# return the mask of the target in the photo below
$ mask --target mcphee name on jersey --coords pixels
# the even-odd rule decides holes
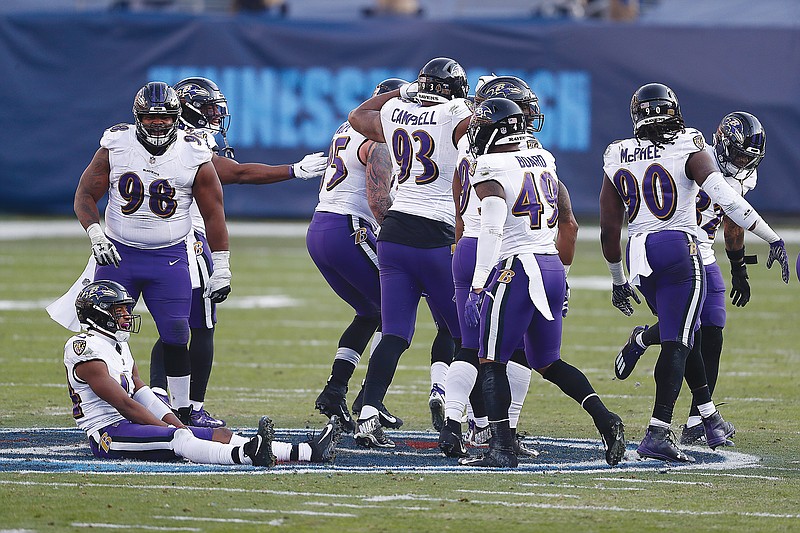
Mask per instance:
[[[627,148],[622,148],[620,151],[620,162],[626,163],[630,163],[638,160],[657,159],[661,157],[661,151],[656,145],[651,144],[647,146],[639,148],[635,148],[631,154]]]
[[[400,109],[397,109],[393,111],[391,118],[392,122],[404,125],[436,125],[437,123],[435,119],[435,111],[426,111],[416,115]]]

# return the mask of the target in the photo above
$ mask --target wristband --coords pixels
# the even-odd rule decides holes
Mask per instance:
[[[104,241],[105,239],[105,235],[99,223],[94,223],[86,228],[86,232],[90,239],[93,244]]]
[[[740,250],[726,250],[726,254],[731,264],[732,271],[746,270],[745,261],[745,250],[743,246]]]
[[[607,261],[608,268],[611,274],[612,278],[612,283],[615,285],[624,285],[627,281],[621,259],[620,261],[613,263]]]

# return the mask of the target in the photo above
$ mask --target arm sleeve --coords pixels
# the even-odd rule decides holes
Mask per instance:
[[[742,228],[748,229],[764,240],[771,243],[779,239],[778,235],[774,232],[753,207],[726,182],[720,172],[714,172],[703,182],[703,188],[715,203],[719,205],[727,216]]]
[[[498,260],[504,225],[508,210],[505,199],[496,196],[488,196],[481,200],[481,228],[478,240],[476,256],[476,263],[471,288],[483,288],[492,269]]]
[[[133,399],[144,407],[160,420],[168,414],[172,412],[172,410],[162,402],[148,386],[143,386],[134,392]]]

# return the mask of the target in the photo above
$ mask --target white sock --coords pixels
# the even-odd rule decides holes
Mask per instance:
[[[509,409],[509,419],[511,428],[516,428],[524,401],[527,394],[531,378],[531,369],[510,360],[506,368],[509,383],[511,392],[511,401]]]
[[[197,412],[198,412],[203,408],[204,404],[204,402],[199,402],[191,400],[190,399],[190,404],[193,410]]]
[[[697,406],[699,411],[702,418],[707,418],[714,414],[717,410],[712,400],[708,402]]]
[[[237,446],[230,444],[225,444],[213,441],[208,441],[197,438],[190,430],[181,428],[176,430],[173,436],[171,443],[172,448],[176,455],[187,459],[195,463],[208,464],[236,464],[232,456],[232,452]],[[245,464],[253,464],[249,462]]]
[[[671,424],[668,422],[663,421],[653,417],[653,418],[650,419],[649,425],[652,426],[666,428],[670,428]]]
[[[307,462],[312,460],[311,459],[312,450],[309,444],[304,442],[298,445],[298,460]]]
[[[233,434],[230,440],[230,444],[234,445],[235,446],[242,446],[251,440],[248,438],[238,434]]]
[[[437,384],[443,388],[446,382],[448,372],[449,368],[449,365],[441,361],[437,361],[432,364],[430,369],[431,385]]]
[[[189,394],[191,375],[186,375],[184,376],[167,376],[168,387],[171,395],[172,406],[176,409],[190,406]]]
[[[335,360],[343,360],[351,364],[356,368],[358,364],[360,359],[360,354],[354,350],[350,348],[344,347],[338,347],[335,357]]]
[[[469,396],[477,378],[478,372],[476,368],[468,362],[459,360],[452,363],[449,368],[446,379],[445,388],[446,392],[445,413],[446,418],[460,422],[466,405],[469,400]]]
[[[702,417],[700,416],[690,416],[687,420],[686,426],[689,428],[694,427],[701,424],[702,422]]]
[[[273,440],[272,443],[272,452],[278,462],[286,462],[291,460],[292,444]]]
[[[488,416],[485,416],[481,417],[476,417],[474,420],[477,427],[482,428],[486,427],[489,423]]]

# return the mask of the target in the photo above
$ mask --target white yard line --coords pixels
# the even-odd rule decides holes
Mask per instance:
[[[73,522],[70,526],[81,528],[94,528],[117,529],[123,529],[135,531],[138,530],[165,531],[203,531],[199,528],[185,527],[150,526],[141,524],[119,524],[107,523],[85,522]]]

